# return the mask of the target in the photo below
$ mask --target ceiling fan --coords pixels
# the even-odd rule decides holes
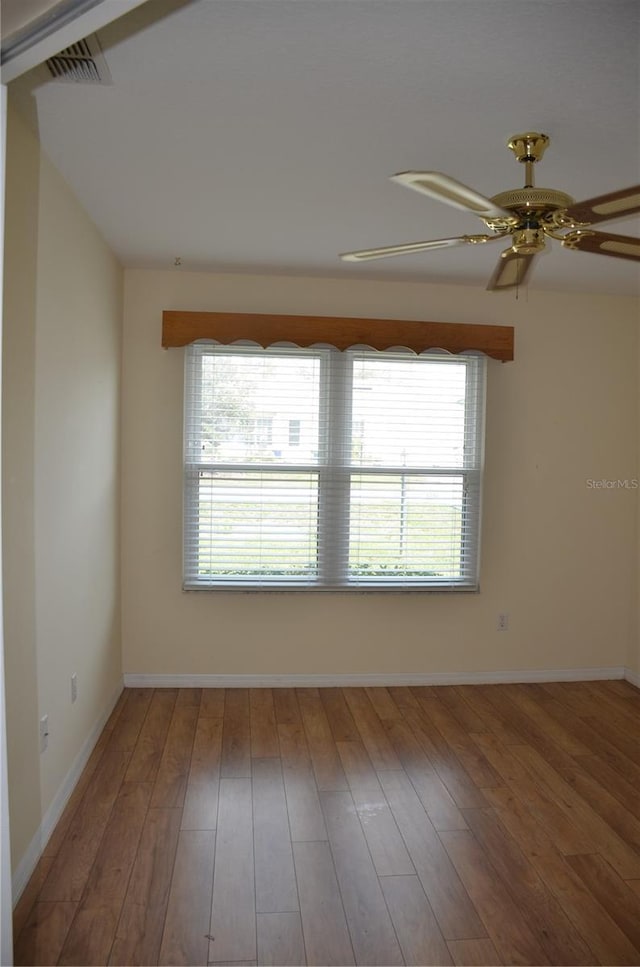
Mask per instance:
[[[576,203],[571,196],[561,191],[534,187],[534,166],[542,157],[551,140],[547,135],[535,132],[513,135],[507,144],[519,162],[525,165],[525,183],[524,188],[504,191],[489,199],[444,173],[408,171],[391,176],[392,181],[480,217],[492,234],[478,234],[397,245],[340,254],[342,260],[358,262],[455,246],[481,244],[501,239],[509,239],[510,245],[502,253],[486,289],[499,290],[521,285],[529,276],[535,256],[545,249],[547,238],[557,239],[565,248],[640,261],[640,238],[590,230],[591,225],[623,217],[640,211],[640,184]]]

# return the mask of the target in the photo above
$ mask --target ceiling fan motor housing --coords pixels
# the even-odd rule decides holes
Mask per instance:
[[[514,221],[494,219],[484,221],[495,232],[511,231],[513,235],[513,250],[532,255],[544,249],[544,240],[545,228],[549,229],[553,221],[553,214],[567,209],[573,202],[573,198],[567,194],[554,189],[527,187],[520,189],[514,189],[500,193],[491,199],[498,205],[514,214]]]
[[[495,195],[491,200],[501,207],[514,212],[519,215],[536,214],[542,216],[558,209],[566,208],[573,204],[574,199],[566,193],[553,189],[529,187],[518,189],[512,189]]]

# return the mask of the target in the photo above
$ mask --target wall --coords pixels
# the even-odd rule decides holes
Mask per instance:
[[[93,731],[113,701],[121,681],[119,589],[119,413],[122,270],[71,192],[40,150],[38,142],[17,113],[10,111],[8,137],[3,373],[3,550],[10,810],[13,870],[37,853],[39,829]],[[49,750],[39,753],[38,720],[45,712],[49,717]],[[70,675],[78,675],[79,699],[71,705]]]
[[[5,665],[4,656],[4,619],[0,625],[0,963],[11,963],[13,958],[13,935],[11,909],[12,895],[8,792],[7,746],[6,737]],[[0,179],[0,292],[2,292],[2,280],[4,265],[4,210],[5,192],[4,173],[6,169],[7,90],[6,85],[0,83],[0,170],[1,174]],[[0,591],[2,588],[2,571],[0,562]],[[0,332],[2,327],[2,313],[0,308]],[[2,614],[2,602],[0,597],[0,617]]]
[[[636,622],[636,633],[630,645],[628,661],[629,675],[630,680],[640,689],[640,513],[639,511],[637,522],[637,539],[638,555],[637,570],[638,582],[636,588],[636,601],[637,611]],[[639,344],[638,367],[640,386],[640,344]],[[639,424],[640,422],[640,391],[639,393],[638,405],[639,407]]]
[[[626,666],[636,627],[636,491],[590,487],[588,481],[637,477],[637,301],[630,298],[536,292],[491,294],[472,288],[366,281],[206,274],[175,271],[128,270],[125,274],[125,318],[123,368],[123,539],[122,571],[124,672],[131,674],[320,674],[474,672],[538,669],[581,669]],[[181,592],[181,444],[183,351],[160,349],[162,309],[185,309],[351,315],[505,324],[516,326],[516,361],[489,364],[485,492],[480,593],[241,593]],[[510,630],[497,632],[497,613],[509,612]]]

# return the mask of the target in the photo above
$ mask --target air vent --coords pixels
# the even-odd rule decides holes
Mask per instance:
[[[45,62],[53,79],[62,82],[109,85],[113,82],[96,35],[92,35],[64,49]]]

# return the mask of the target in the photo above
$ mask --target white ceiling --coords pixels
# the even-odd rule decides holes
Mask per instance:
[[[179,255],[185,268],[444,282],[485,286],[503,244],[444,250],[355,265],[338,260],[341,251],[478,232],[485,226],[477,218],[393,184],[387,176],[408,169],[442,170],[486,195],[523,185],[523,171],[504,144],[512,134],[533,129],[549,134],[552,142],[536,172],[538,185],[564,190],[579,200],[640,182],[639,5],[636,0],[153,0],[99,31],[100,39],[113,80],[111,87],[40,82],[42,68],[12,83],[24,109],[37,123],[42,144],[125,265],[169,267]],[[529,288],[638,293],[639,263],[562,249],[554,247],[538,259]],[[625,219],[601,228],[622,234],[640,234],[638,219]]]

